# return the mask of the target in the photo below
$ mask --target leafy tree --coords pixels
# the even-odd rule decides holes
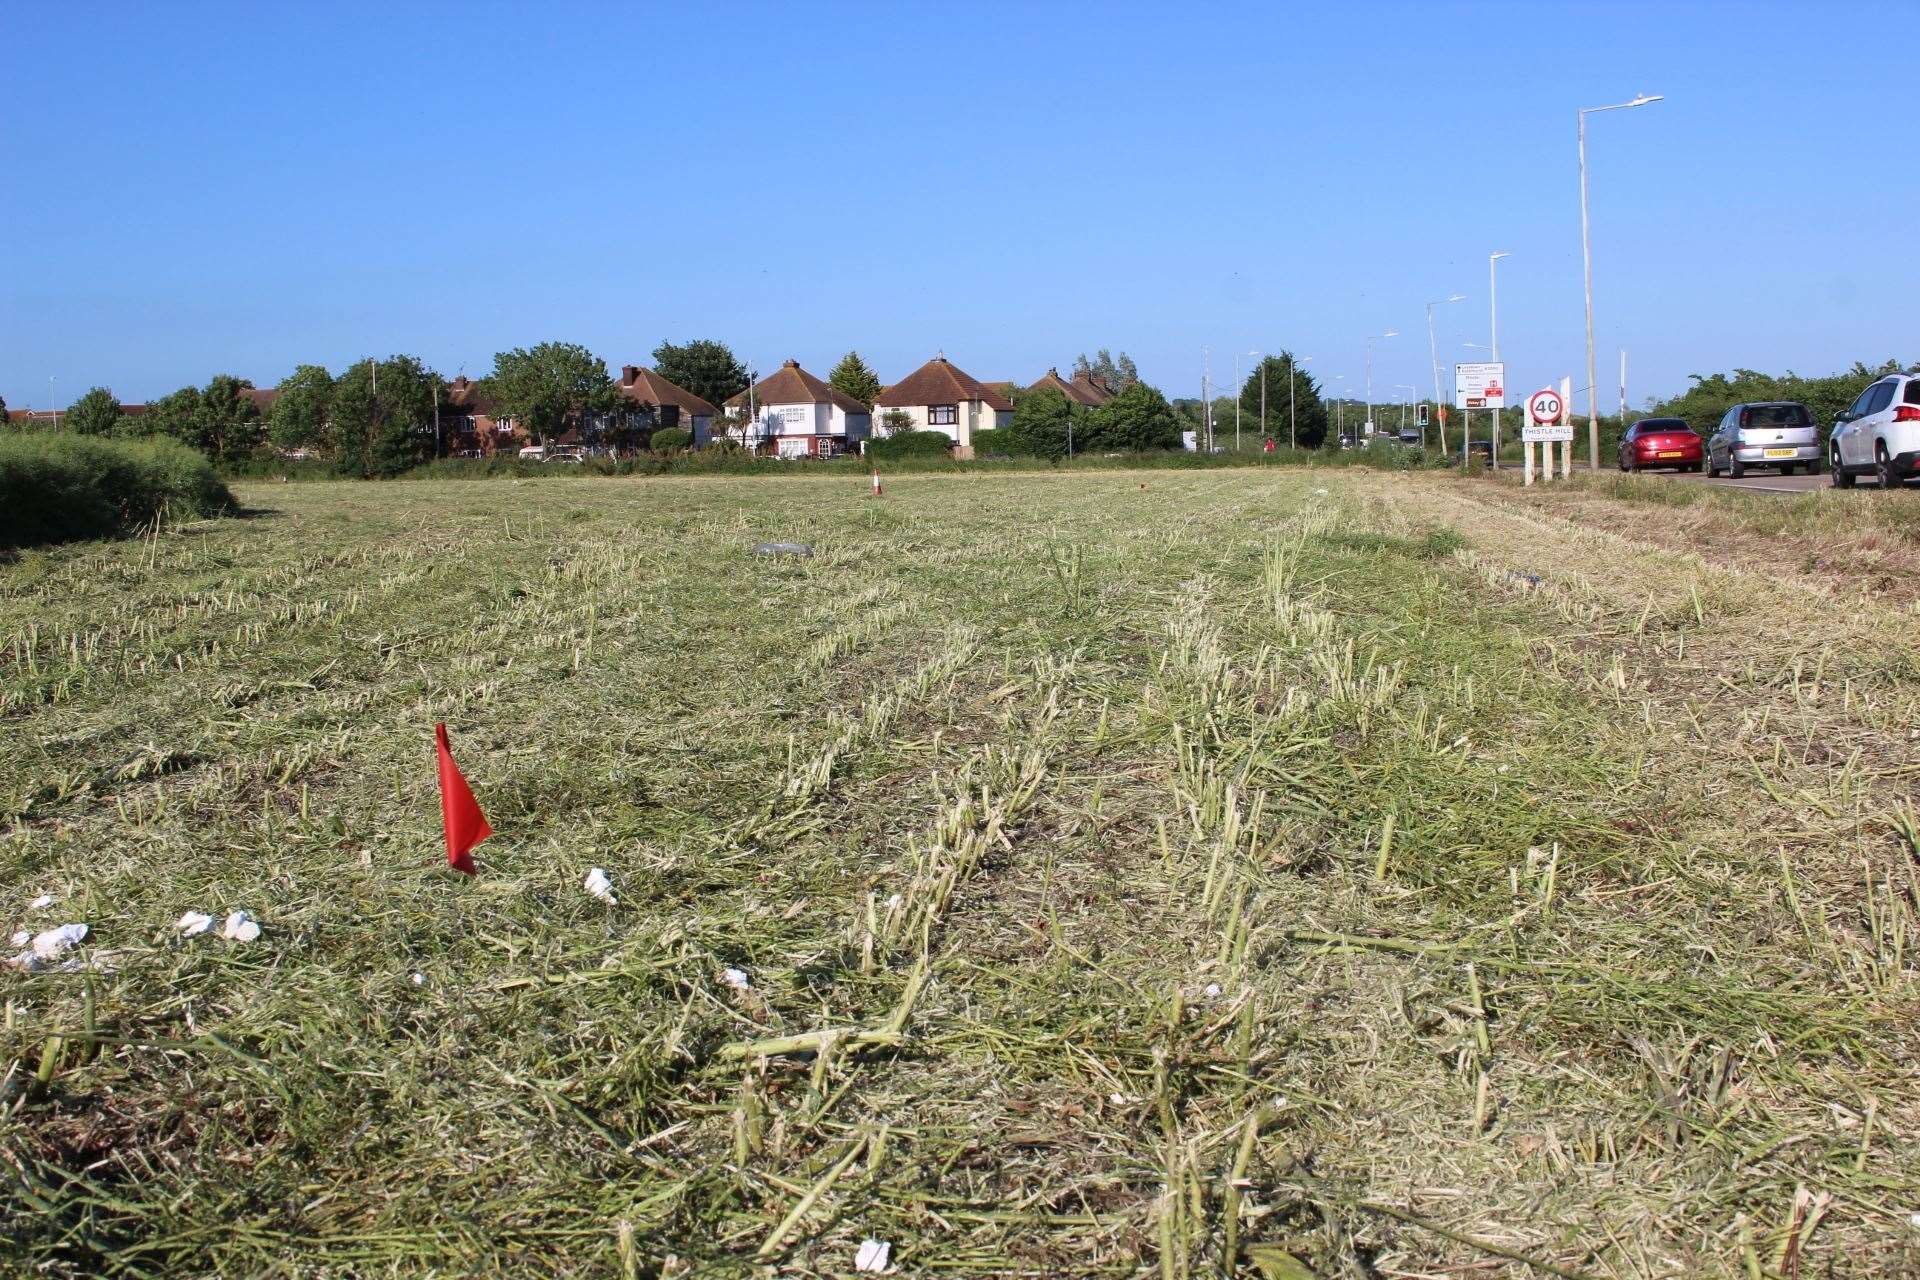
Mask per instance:
[[[1100,348],[1091,362],[1084,353],[1077,356],[1073,368],[1073,376],[1094,375],[1100,377],[1115,393],[1139,382],[1138,371],[1130,356],[1123,351],[1115,358],[1106,348]]]
[[[915,431],[915,421],[912,414],[902,409],[891,409],[881,415],[881,425],[885,430],[880,434],[884,437],[890,437]]]
[[[1117,450],[1179,449],[1182,443],[1179,422],[1164,396],[1155,388],[1137,381],[1120,391],[1112,400],[1087,414],[1087,450]]]
[[[257,406],[242,392],[252,389],[252,382],[222,373],[214,377],[200,393],[200,402],[195,415],[195,444],[216,461],[243,456],[261,440],[261,426]]]
[[[654,368],[657,375],[719,406],[748,387],[750,381],[746,370],[724,343],[712,340],[694,340],[684,344],[662,343],[653,351]]]
[[[529,349],[516,349],[496,354],[493,372],[486,380],[486,393],[496,406],[495,418],[513,418],[538,444],[562,432],[568,414],[600,415],[612,412],[618,395],[603,361],[578,344],[546,342]],[[699,394],[705,394],[661,368],[660,375]]]
[[[375,363],[369,359],[353,364],[333,383],[330,412],[330,436],[341,471],[367,476],[394,475],[434,455],[433,406],[438,377],[415,357],[400,355]]]
[[[299,366],[277,385],[279,394],[268,414],[268,432],[273,444],[283,449],[317,448],[331,450],[332,442],[328,437],[329,415],[334,389],[334,379],[324,366],[307,364]]]
[[[74,402],[67,412],[65,422],[75,433],[86,435],[107,435],[114,434],[121,418],[120,403],[110,389],[95,386]]]
[[[831,372],[828,379],[829,385],[864,404],[870,411],[881,389],[881,383],[874,371],[862,360],[857,351],[850,350]]]
[[[1082,410],[1060,392],[1051,388],[1016,393],[1013,424],[1008,430],[1019,452],[1050,459],[1058,459],[1067,456],[1070,442],[1069,431],[1073,432],[1072,444],[1079,449],[1087,448],[1088,441]]]
[[[187,385],[150,404],[147,412],[140,421],[145,433],[166,436],[191,444],[196,442],[197,434],[196,422],[200,405],[201,394],[198,388]]]

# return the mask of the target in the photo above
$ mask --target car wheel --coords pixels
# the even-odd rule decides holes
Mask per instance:
[[[1831,452],[1829,460],[1830,483],[1833,488],[1848,489],[1854,487],[1855,477],[1843,467],[1837,448]]]
[[[1742,479],[1745,473],[1745,467],[1741,459],[1729,454],[1727,473],[1730,478],[1735,480]]]
[[[1876,477],[1881,488],[1890,490],[1900,487],[1901,481],[1883,442],[1876,446]]]

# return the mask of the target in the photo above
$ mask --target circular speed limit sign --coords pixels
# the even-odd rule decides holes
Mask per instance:
[[[1527,409],[1530,420],[1538,425],[1548,425],[1558,422],[1563,412],[1563,403],[1559,392],[1551,388],[1544,388],[1532,394],[1527,401]]]

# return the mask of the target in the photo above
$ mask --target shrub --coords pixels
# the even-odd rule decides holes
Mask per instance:
[[[988,458],[996,455],[1019,456],[1027,452],[1013,430],[1004,428],[992,428],[974,432],[972,439],[976,458]]]
[[[868,445],[868,455],[881,459],[893,459],[943,457],[950,455],[954,442],[945,434],[935,431],[906,431],[881,439],[871,440]]]
[[[204,455],[173,440],[124,441],[66,435],[29,434],[0,439],[0,546],[22,546],[128,534],[159,520],[195,519],[234,511],[235,501]]]
[[[656,451],[663,451],[690,448],[694,439],[690,430],[675,427],[658,430],[653,433],[650,447]]]

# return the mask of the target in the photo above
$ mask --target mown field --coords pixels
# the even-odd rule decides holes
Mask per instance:
[[[0,916],[9,931],[88,923],[74,966],[0,971],[0,1269],[22,1276],[851,1275],[863,1241],[886,1242],[895,1274],[971,1276],[1920,1276],[1919,618],[1897,540],[1815,538],[1719,507],[1669,511],[1641,489],[1590,485],[1557,496],[1431,474],[1270,471],[899,477],[876,502],[857,479],[578,480],[242,486],[248,514],[125,543],[78,545],[0,565]],[[431,749],[441,719],[494,829],[472,881],[445,868]],[[1906,495],[1823,495],[1820,530],[1868,529]],[[256,942],[178,934],[187,910],[257,916]],[[810,559],[755,557],[765,538],[812,543]],[[582,891],[590,867],[609,872],[617,905]]]

